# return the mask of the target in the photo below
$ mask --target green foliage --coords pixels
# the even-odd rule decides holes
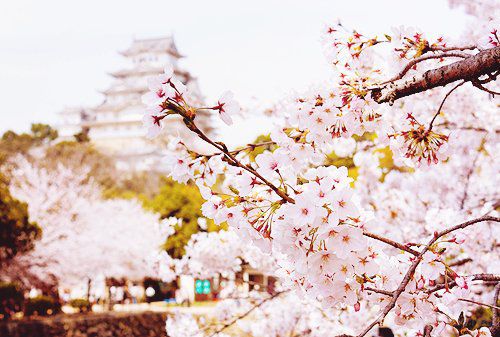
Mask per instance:
[[[25,316],[34,316],[32,315],[41,316],[46,316],[55,314],[61,312],[61,306],[59,302],[55,299],[51,297],[47,296],[37,296],[39,297],[29,298],[25,303],[24,312]]]
[[[13,198],[10,193],[7,185],[0,175],[0,263],[4,262],[19,253],[26,252],[33,248],[33,242],[40,237],[41,231],[37,224],[29,221],[28,210],[27,204]]]
[[[82,298],[78,298],[70,300],[68,304],[72,307],[78,310],[78,312],[85,312],[89,311],[91,306],[90,302],[86,299]]]
[[[264,152],[266,150],[273,151],[278,147],[275,145],[270,144],[272,145],[261,146],[257,147],[249,152],[249,157],[252,162],[255,161],[255,157],[260,154]],[[265,135],[262,135],[258,136],[252,144],[256,144],[263,143],[271,141],[270,133]]]
[[[17,154],[26,155],[31,148],[47,143],[57,138],[57,131],[53,129],[48,125],[44,124],[32,124],[31,129],[31,133],[26,133],[18,134],[13,131],[6,131],[2,136],[0,140],[0,164],[5,161],[10,157]]]
[[[4,282],[0,282],[0,318],[7,319],[17,312],[21,311],[23,306],[24,298],[23,293],[21,289],[17,284]]]
[[[37,123],[31,125],[31,133],[35,141],[39,142],[50,141],[55,140],[58,136],[58,132],[47,124],[43,124]]]
[[[115,182],[114,186],[110,187],[103,192],[103,196],[110,199],[114,198],[131,199],[136,198],[143,200],[146,198],[151,198],[159,192],[160,186],[163,182],[163,175],[156,172],[149,171],[147,172],[133,172],[126,176]]]
[[[144,200],[144,206],[152,211],[159,213],[162,219],[172,217],[176,217],[183,220],[182,225],[176,227],[176,233],[169,237],[165,243],[163,248],[174,258],[180,258],[184,253],[184,248],[192,235],[200,231],[197,221],[199,217],[203,216],[201,212],[201,207],[204,201],[196,185],[192,184],[180,184],[170,179],[164,178],[160,191],[152,198]],[[216,225],[210,220],[208,223],[208,231],[216,231],[222,228]]]
[[[470,330],[474,330],[478,329],[482,327],[489,327],[492,325],[493,315],[493,311],[491,308],[479,306],[472,312],[472,316],[468,317],[466,327]]]

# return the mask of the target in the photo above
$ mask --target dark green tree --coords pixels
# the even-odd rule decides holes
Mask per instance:
[[[41,231],[37,224],[29,221],[28,210],[27,204],[13,198],[4,179],[0,175],[0,264],[4,263],[18,254],[28,251],[33,248],[34,241],[40,237]]]

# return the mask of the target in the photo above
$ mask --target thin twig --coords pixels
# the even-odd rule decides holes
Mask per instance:
[[[461,266],[472,261],[474,261],[470,258],[466,258],[459,260],[449,263],[448,266],[452,267],[457,266]]]
[[[491,305],[487,304],[472,300],[469,299],[459,298],[460,301],[462,301],[478,305],[483,306],[485,306],[496,310],[500,310],[500,307],[499,307],[495,305]]]
[[[256,309],[260,307],[265,303],[274,299],[284,293],[288,292],[290,290],[285,290],[276,293],[269,297],[264,299],[250,309],[245,312],[242,314],[232,319],[230,322],[226,323],[220,328],[213,332],[210,336],[211,337],[216,335],[228,328],[240,320],[246,317],[250,314]]]
[[[462,197],[460,201],[460,210],[464,210],[465,203],[468,197],[468,192],[469,188],[470,180],[475,169],[477,162],[478,159],[481,152],[479,147],[476,153],[473,160],[472,164],[468,172],[467,171],[466,179],[464,187],[464,191]],[[481,143],[481,147],[483,145],[484,139],[483,139]]]
[[[390,79],[386,81],[379,84],[380,85],[384,85],[395,81],[403,78],[406,73],[412,68],[419,63],[426,60],[433,59],[439,59],[451,57],[466,58],[470,56],[469,54],[457,52],[445,52],[447,53],[435,54],[426,54],[419,57],[411,60],[406,65],[397,75]]]
[[[472,281],[476,281],[495,282],[499,282],[500,280],[500,275],[490,274],[474,274],[476,275],[471,275],[472,277]],[[449,288],[456,286],[456,282],[455,281],[451,281],[446,284],[444,283],[436,285],[436,286],[425,291],[426,293],[430,294],[448,287]]]
[[[364,287],[365,292],[366,291],[369,291],[382,294],[388,296],[393,296],[393,292],[392,291],[388,291],[380,289],[369,287]]]
[[[474,86],[479,89],[483,91],[487,92],[492,95],[500,95],[500,92],[496,92],[483,86],[479,81],[472,81],[473,86]]]
[[[256,148],[270,145],[274,145],[277,144],[273,141],[265,141],[267,142],[263,142],[254,144],[248,144],[244,147],[229,151],[232,155],[236,155],[242,152],[249,150],[253,151]],[[208,155],[200,154],[200,156],[201,156],[209,158],[215,156],[225,154],[222,152],[215,152],[217,153],[207,154]]]
[[[431,337],[431,333],[433,329],[433,326],[431,325],[426,325],[424,328],[424,330],[423,337]]]
[[[431,121],[428,129],[430,131],[432,130],[433,124],[435,120],[440,113],[442,108],[443,107],[446,100],[454,90],[455,90],[466,82],[465,80],[464,80],[460,82],[455,86],[446,94],[439,107],[437,111]]]
[[[419,256],[419,252],[412,249],[402,244],[376,234],[364,231],[364,235],[366,236],[385,243],[394,247],[402,250],[411,254],[415,256]]]
[[[441,51],[445,52],[454,51],[458,51],[473,50],[478,48],[477,46],[473,45],[469,45],[460,47],[459,46],[447,47],[433,46],[429,47],[430,50],[435,51]]]

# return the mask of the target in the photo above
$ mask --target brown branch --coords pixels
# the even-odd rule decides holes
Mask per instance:
[[[472,81],[483,75],[495,72],[500,69],[500,47],[495,47],[480,52],[463,60],[458,61],[432,70],[428,70],[422,74],[418,74],[407,79],[401,79],[379,87],[371,89],[371,97],[378,103],[388,102],[392,104],[395,100],[454,82],[459,80]]]
[[[492,95],[500,95],[500,92],[496,92],[483,86],[479,81],[472,81],[473,86]]]
[[[431,333],[433,329],[433,326],[431,325],[426,325],[424,328],[423,337],[431,337]]]
[[[464,302],[466,302],[482,306],[485,306],[496,310],[500,310],[500,308],[499,307],[495,305],[491,305],[480,302],[473,300],[461,298],[457,299]]]
[[[429,47],[429,50],[434,51],[441,51],[445,52],[454,51],[459,51],[472,50],[477,49],[477,46],[473,45],[469,45],[460,47],[457,46],[447,47],[433,46]]]
[[[499,282],[500,280],[500,275],[490,274],[474,274],[476,275],[472,275],[472,281],[476,281],[495,282]],[[457,285],[455,281],[450,281],[446,284],[444,283],[436,285],[434,288],[431,288],[425,291],[426,293],[430,294],[443,289],[447,288],[452,288]]]
[[[258,143],[252,144],[248,144],[244,147],[229,151],[232,155],[236,155],[240,153],[248,150],[252,151],[259,147],[277,144],[273,141],[267,141],[265,142]],[[199,156],[208,158],[219,155],[224,154],[223,152],[218,152],[214,153],[205,155],[203,154],[199,154]]]
[[[488,221],[500,222],[500,218],[492,216],[482,216],[482,217],[471,220],[465,222],[447,229],[440,232],[435,235],[435,239],[433,239],[434,241],[430,244],[432,244],[436,241],[441,237],[459,229],[462,229],[475,224],[478,223]]]
[[[364,287],[365,292],[366,291],[369,291],[382,294],[388,296],[393,296],[393,292],[380,289],[369,287]]]
[[[399,249],[409,253],[415,256],[419,256],[419,252],[412,249],[402,244],[376,234],[364,231],[363,235],[385,243]]]
[[[453,267],[457,266],[461,266],[472,261],[474,261],[470,258],[463,258],[465,259],[458,260],[448,264],[448,266]]]

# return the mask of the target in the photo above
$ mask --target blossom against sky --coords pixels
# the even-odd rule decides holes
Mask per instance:
[[[402,23],[408,26],[417,26],[426,31],[455,37],[459,35],[466,20],[462,11],[449,9],[446,1],[427,0],[412,4],[395,0],[371,1],[295,1],[258,0],[250,2],[223,0],[209,1],[174,1],[148,0],[144,1],[90,0],[85,2],[19,0],[0,2],[0,132],[10,128],[19,131],[28,130],[30,123],[40,121],[54,124],[58,122],[57,112],[68,106],[91,106],[101,102],[102,96],[98,91],[106,89],[112,78],[107,74],[128,64],[116,51],[126,49],[133,38],[146,38],[174,34],[180,52],[188,57],[181,64],[198,77],[203,94],[211,101],[215,101],[226,90],[232,90],[239,101],[253,111],[286,95],[292,90],[302,90],[311,85],[328,79],[329,72],[319,40],[320,32],[324,25],[340,18],[345,25],[371,33],[383,33]],[[231,128],[220,125],[220,134],[229,144],[252,140],[253,135],[244,132],[246,123],[238,122]],[[252,123],[262,127],[253,133],[265,130],[265,123]]]

